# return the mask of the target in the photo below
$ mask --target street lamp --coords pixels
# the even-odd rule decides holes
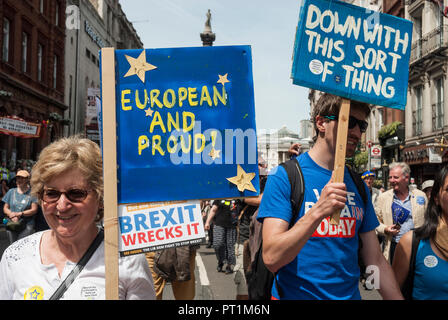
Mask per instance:
[[[442,137],[440,140],[436,138],[434,139],[434,143],[427,143],[426,146],[428,148],[427,151],[429,159],[429,163],[437,163],[441,164],[443,161],[443,156],[448,148],[448,145],[445,138],[442,133]]]
[[[269,154],[270,144],[268,143],[266,143],[266,157],[267,169],[270,170],[270,169],[269,162],[270,164],[269,158]]]
[[[387,187],[388,171],[387,173],[388,169],[388,165],[386,161],[386,159],[384,159],[384,163],[382,164],[383,180],[383,185],[385,190],[389,189]]]
[[[448,148],[448,144],[447,144],[444,136],[442,136],[442,137],[440,140],[436,138],[433,140],[436,142],[426,144],[426,146],[434,148],[434,151],[438,153],[440,156],[444,156],[443,155]]]

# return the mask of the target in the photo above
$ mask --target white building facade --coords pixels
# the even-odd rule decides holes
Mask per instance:
[[[441,165],[446,164],[448,159],[445,155],[446,148],[434,149],[430,145],[441,141],[447,131],[448,117],[446,106],[448,91],[446,78],[448,63],[448,18],[443,16],[438,5],[430,1],[418,0],[406,0],[405,5],[405,17],[413,22],[413,29],[407,104],[405,112],[405,130],[406,144],[403,150],[403,158],[411,167],[411,173],[416,179],[416,183],[419,187],[424,180],[433,178],[435,173],[439,171]],[[435,150],[438,157],[433,157]]]
[[[260,130],[257,138],[258,150],[258,154],[267,164],[267,169],[268,171],[282,163],[290,159],[289,150],[292,144],[297,143],[301,143],[301,152],[305,152],[310,149],[311,139],[310,137],[300,138],[298,134],[284,126],[277,130]]]

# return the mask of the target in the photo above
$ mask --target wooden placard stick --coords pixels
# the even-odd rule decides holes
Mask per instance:
[[[336,145],[333,178],[333,182],[343,182],[344,180],[345,161],[346,155],[346,149],[348,130],[348,125],[350,110],[350,100],[343,98],[341,107],[339,112],[338,125]],[[330,219],[330,224],[339,225],[340,210],[335,211]]]
[[[118,249],[118,227],[117,182],[116,144],[117,140],[116,129],[116,110],[115,87],[115,53],[114,48],[101,48],[102,68],[102,101],[103,153],[104,204],[105,254],[106,300],[118,300],[118,287],[119,282],[118,263],[119,254]]]

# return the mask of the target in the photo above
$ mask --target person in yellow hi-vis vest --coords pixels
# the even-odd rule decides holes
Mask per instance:
[[[9,169],[8,169],[5,161],[2,161],[2,164],[0,168],[0,180],[5,179],[3,180],[9,181],[10,175]]]

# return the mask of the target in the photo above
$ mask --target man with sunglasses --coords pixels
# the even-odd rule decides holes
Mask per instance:
[[[359,239],[362,240],[361,256],[367,266],[373,266],[380,283],[373,283],[379,290],[384,299],[403,299],[391,268],[381,253],[375,230],[379,224],[366,186],[368,201],[364,202],[346,167],[343,184],[334,182],[333,177],[339,111],[342,103],[342,98],[325,93],[318,100],[312,115],[316,135],[313,139],[315,143],[311,150],[300,155],[297,159],[304,177],[304,198],[296,222],[289,228],[290,220],[292,216],[291,195],[291,187],[286,171],[280,166],[272,171],[268,178],[258,216],[259,221],[263,221],[263,259],[268,268],[277,275],[272,290],[272,299],[361,299],[358,284],[360,273],[358,262]],[[347,139],[346,156],[352,156],[367,126],[366,119],[371,111],[367,104],[351,101],[349,124]],[[339,226],[330,224],[330,216],[337,210],[341,210]]]

